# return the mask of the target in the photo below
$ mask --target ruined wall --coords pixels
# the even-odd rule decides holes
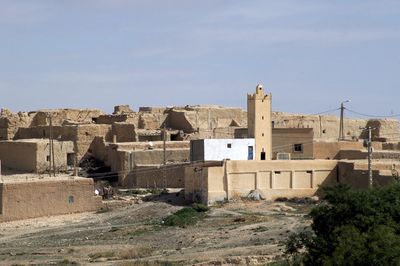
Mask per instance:
[[[336,184],[338,175],[337,168],[337,161],[319,160],[303,160],[299,161],[225,161],[224,165],[220,167],[207,167],[201,168],[195,171],[189,167],[185,174],[185,194],[188,201],[194,197],[200,198],[201,202],[209,205],[219,201],[229,200],[238,197],[244,197],[248,195],[251,190],[257,189],[263,192],[267,200],[271,200],[281,197],[303,197],[315,195],[318,191],[320,185],[325,185]],[[198,174],[199,170],[202,174]]]
[[[72,141],[76,146],[78,160],[81,160],[88,152],[91,153],[90,148],[91,144],[95,137],[103,137],[105,141],[112,142],[112,134],[111,125],[85,124],[80,125],[58,126],[53,126],[53,138],[57,140],[66,141]],[[50,126],[35,126],[37,127],[23,128],[19,128],[18,132],[15,137],[15,139],[30,139],[35,138],[39,139],[44,138],[48,139],[50,134]]]
[[[63,125],[67,120],[71,123],[81,124],[92,123],[96,120],[99,116],[104,114],[102,111],[94,109],[50,109],[48,110],[39,110],[35,115],[32,121],[31,126],[44,126],[49,125],[50,121],[48,117],[50,114],[52,118],[52,125]]]
[[[0,205],[1,209],[0,222],[38,217],[91,211],[95,211],[101,207],[101,198],[94,196],[94,184],[92,179],[77,178],[71,179],[66,178],[62,180],[58,179],[53,180],[47,179],[24,182],[6,182],[0,184],[1,198]]]
[[[278,112],[273,112],[272,116],[275,128],[313,128],[315,139],[324,140],[337,140],[339,136],[339,127],[340,119],[338,116],[320,115],[311,115],[293,114]],[[394,119],[373,119],[369,120],[365,119],[344,118],[344,131],[346,139],[363,139],[368,137],[366,131],[361,130],[360,127],[372,126],[378,128],[373,131],[373,140],[390,141],[400,141],[400,124],[398,120]]]
[[[4,111],[4,109],[3,108],[0,117],[0,140],[10,140],[14,138],[14,136],[18,130],[19,127],[27,127],[31,125],[33,117],[33,114],[28,113],[24,112],[20,112],[16,114],[8,111]]]
[[[112,126],[112,135],[115,136],[116,136],[116,141],[119,142],[132,142],[137,141],[137,138],[135,128],[136,128],[134,124],[124,123],[114,123]]]
[[[168,127],[173,129],[182,130],[186,133],[193,133],[199,129],[208,130],[215,128],[240,127],[247,126],[247,115],[245,111],[239,108],[230,108],[215,106],[191,106],[184,108],[175,108],[169,111],[167,121]]]

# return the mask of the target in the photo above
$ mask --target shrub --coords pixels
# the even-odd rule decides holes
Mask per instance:
[[[202,218],[204,217],[205,209],[198,206],[197,205],[197,210],[192,207],[187,207],[180,210],[169,216],[164,219],[164,225],[171,226],[183,226],[192,225],[196,223]]]
[[[379,187],[367,190],[354,190],[347,186],[341,185],[324,189],[325,195],[325,202],[312,210],[310,214],[313,221],[311,228],[312,232],[303,232],[290,236],[286,244],[286,254],[290,256],[296,256],[304,247],[305,251],[304,261],[305,265],[400,265],[400,185],[396,184],[386,187]]]

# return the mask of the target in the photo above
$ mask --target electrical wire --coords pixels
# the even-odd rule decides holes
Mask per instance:
[[[356,111],[349,109],[346,107],[343,108],[345,109],[349,112],[355,114],[366,117],[382,118],[399,117],[400,117],[400,114],[386,115],[388,116],[376,115],[366,114]]]

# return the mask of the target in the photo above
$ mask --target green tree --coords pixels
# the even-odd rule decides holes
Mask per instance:
[[[324,201],[309,213],[313,221],[310,233],[303,232],[290,236],[286,245],[287,254],[297,256],[300,250],[305,249],[303,264],[308,265],[400,265],[400,184],[394,184],[387,187],[379,187],[367,190],[354,190],[345,185],[324,188]]]

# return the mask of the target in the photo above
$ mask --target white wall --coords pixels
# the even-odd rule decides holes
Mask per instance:
[[[248,160],[248,147],[251,146],[253,147],[253,153],[254,155],[255,139],[204,139],[204,161],[220,161],[225,159],[236,160]],[[231,148],[228,148],[228,144],[231,144]]]

